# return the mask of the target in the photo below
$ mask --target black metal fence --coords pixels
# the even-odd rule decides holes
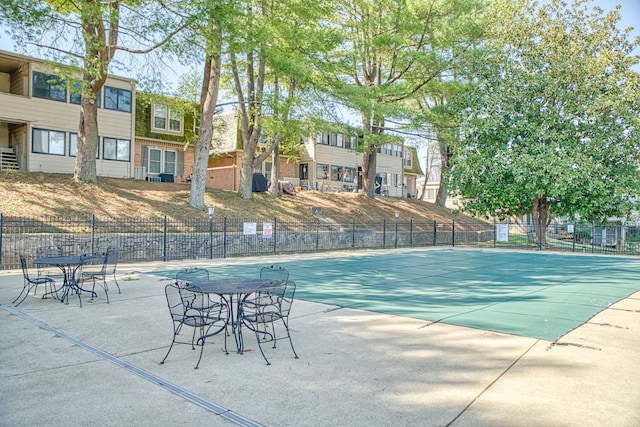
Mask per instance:
[[[314,219],[307,221],[280,221],[276,218],[267,219],[225,218],[221,220],[206,220],[178,221],[167,218],[153,219],[128,218],[119,220],[48,218],[42,219],[7,217],[0,214],[0,269],[19,269],[19,253],[33,259],[39,246],[61,246],[65,254],[103,253],[109,245],[120,249],[120,262],[233,257],[345,250],[375,249],[437,246],[459,246],[485,248],[499,248],[636,255],[640,253],[640,226],[602,225],[579,223],[554,223],[544,228],[534,225],[453,221],[443,222],[432,220],[387,220],[375,223],[346,222],[337,224]]]

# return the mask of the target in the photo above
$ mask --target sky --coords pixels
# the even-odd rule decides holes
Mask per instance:
[[[640,37],[640,0],[595,0],[592,4],[601,8],[606,12],[611,11],[617,4],[621,5],[621,19],[619,23],[620,28],[634,27],[631,37]],[[22,53],[14,48],[14,44],[0,24],[0,50]],[[177,80],[179,75],[193,70],[193,67],[185,67],[180,64],[176,64],[164,77],[173,81]],[[419,159],[424,171],[424,155],[425,151],[424,147],[418,147]],[[358,121],[356,118],[348,119],[349,124],[357,125]],[[635,54],[640,56],[640,49],[636,49]],[[636,65],[636,69],[640,72],[640,65]]]

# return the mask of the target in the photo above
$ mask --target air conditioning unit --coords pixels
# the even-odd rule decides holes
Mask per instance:
[[[134,167],[134,179],[139,180],[145,180],[147,176],[146,167],[144,166],[138,166]]]

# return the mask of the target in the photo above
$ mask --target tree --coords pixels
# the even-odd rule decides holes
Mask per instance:
[[[76,65],[80,63],[82,71],[82,93],[74,179],[91,183],[97,183],[95,154],[98,146],[98,107],[97,103],[98,95],[106,80],[109,67],[117,51],[140,54],[150,52],[163,44],[181,29],[181,24],[172,23],[171,16],[163,13],[155,1],[143,2],[85,0],[70,2],[51,0],[44,2],[29,0],[6,0],[0,4],[0,15],[12,29],[14,38],[24,44],[46,49],[65,64]],[[119,44],[119,37],[124,33],[129,46]],[[145,14],[137,14],[136,7],[145,10]],[[71,77],[75,70],[70,67],[67,72]]]
[[[315,57],[320,44],[322,31],[319,24],[325,2],[314,0],[297,1],[281,0],[266,2],[250,0],[242,3],[243,10],[238,9],[229,33],[228,52],[230,79],[236,94],[243,148],[239,193],[242,198],[252,198],[252,179],[254,168],[274,152],[274,163],[278,161],[281,143],[299,143],[299,136],[294,136],[299,128],[299,122],[293,118],[293,108],[300,105],[299,93],[309,84],[311,72],[309,66],[311,58]],[[286,151],[295,151],[297,145],[286,147]],[[278,184],[272,180],[272,186]],[[278,164],[274,165],[277,173]]]
[[[327,78],[329,95],[358,113],[362,121],[363,143],[359,148],[363,153],[364,195],[374,199],[377,156],[377,150],[383,143],[396,140],[389,132],[386,124],[388,119],[411,116],[412,100],[424,95],[430,84],[439,80],[443,72],[450,68],[451,54],[443,47],[451,45],[452,36],[462,42],[467,36],[469,27],[465,25],[479,4],[475,1],[448,0],[440,1],[369,0],[342,0],[336,3],[336,11],[332,23],[341,30],[344,43],[327,57],[328,66],[321,67]]]
[[[605,16],[600,8],[588,9],[586,0],[577,0],[568,8],[562,1],[554,0],[540,6],[528,0],[495,2],[487,18],[502,25],[492,27],[484,46],[484,59],[475,70],[474,81],[456,100],[463,137],[450,170],[450,187],[465,199],[465,210],[480,215],[506,216],[533,213],[534,220],[544,226],[552,216],[579,215],[586,220],[602,220],[614,216],[625,216],[633,209],[640,190],[639,158],[640,132],[638,117],[640,110],[639,75],[631,68],[639,62],[630,54],[640,41],[628,41],[629,30],[620,31],[615,25],[619,20],[618,8]]]
[[[204,49],[205,57],[200,98],[200,122],[197,142],[195,149],[194,167],[189,198],[189,203],[193,208],[204,209],[204,197],[206,186],[208,162],[214,130],[214,122],[222,72],[222,65],[221,60],[223,48],[223,26],[221,22],[224,15],[220,8],[209,2],[204,2],[205,25],[196,30],[204,40]]]

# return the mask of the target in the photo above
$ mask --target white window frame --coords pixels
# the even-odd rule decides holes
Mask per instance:
[[[178,163],[178,154],[176,150],[169,150],[159,147],[147,147],[147,160],[146,165],[148,174],[156,175],[157,174],[170,174],[175,176]],[[173,162],[169,162],[168,159],[167,153],[173,154]],[[160,153],[157,159],[152,158],[154,153]],[[173,170],[169,170],[171,165]]]
[[[182,135],[184,131],[184,116],[180,111],[165,104],[152,104],[151,109],[151,127],[152,131],[161,132],[171,134]],[[156,118],[161,118],[164,122],[164,127],[156,126]],[[172,122],[178,122],[179,129],[172,129]],[[164,109],[164,114],[158,114],[157,108]],[[175,116],[179,117],[179,121],[175,119]]]
[[[164,150],[163,153],[163,173],[171,174],[175,176],[176,171],[177,167],[177,152],[174,150]],[[167,155],[169,153],[173,154],[173,162],[168,162]],[[171,165],[173,170],[169,171],[167,167]]]
[[[412,166],[412,152],[409,150],[405,150],[404,153],[404,165],[407,167],[411,168]]]
[[[150,174],[158,174],[162,173],[163,165],[163,158],[162,149],[155,147],[149,147],[147,155],[148,156],[147,163],[147,172]],[[157,159],[153,159],[152,153],[156,153],[155,152],[159,153],[159,157]],[[154,167],[157,166],[157,169]]]

